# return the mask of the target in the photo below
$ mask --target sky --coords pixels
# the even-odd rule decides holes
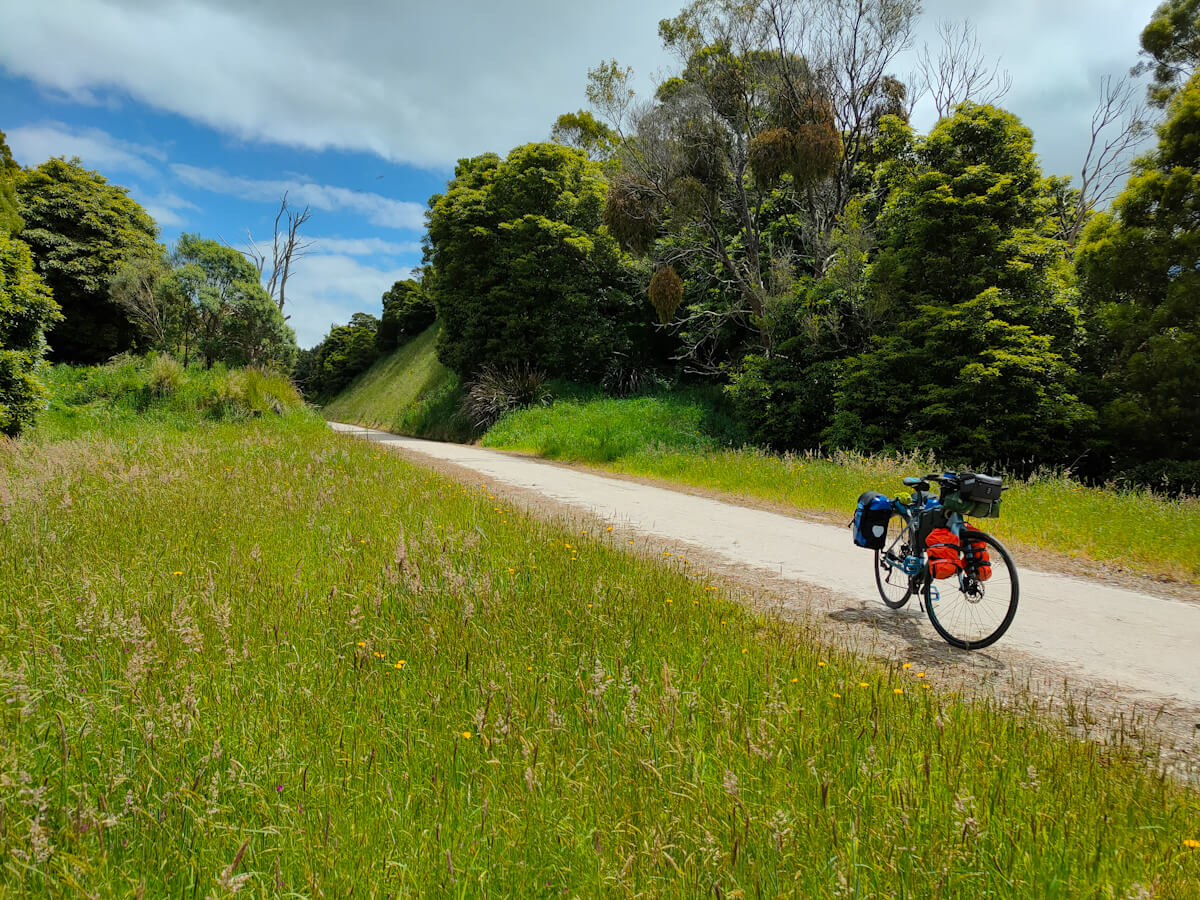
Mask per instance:
[[[313,244],[289,277],[286,312],[304,348],[359,310],[379,315],[382,293],[420,264],[426,200],[444,188],[457,159],[546,139],[557,115],[584,107],[587,70],[610,57],[635,70],[635,87],[644,94],[675,68],[657,39],[657,22],[680,11],[682,0],[610,0],[602,4],[547,0],[414,2],[409,0],[0,0],[0,126],[19,164],[33,167],[54,156],[75,157],[125,188],[156,218],[168,247],[185,231],[237,245],[270,239],[281,196],[312,213],[301,234]],[[896,63],[901,79],[914,69],[913,52],[934,36],[937,21],[970,19],[983,50],[1010,72],[1014,86],[1002,103],[1032,129],[1046,173],[1077,173],[1102,76],[1123,74],[1137,61],[1138,35],[1160,0],[926,0],[912,51]],[[918,106],[913,124],[928,129],[933,118],[927,106]]]

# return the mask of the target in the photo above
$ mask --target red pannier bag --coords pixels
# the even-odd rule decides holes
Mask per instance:
[[[963,545],[964,566],[967,573],[980,581],[989,580],[992,574],[992,568],[990,564],[990,555],[987,544],[980,538],[970,534],[967,540]]]
[[[935,579],[945,579],[953,576],[963,567],[960,558],[960,542],[958,537],[947,528],[936,528],[931,530],[926,539],[926,548],[930,572]]]

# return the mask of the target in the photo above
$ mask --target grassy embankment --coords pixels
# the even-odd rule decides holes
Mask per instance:
[[[693,396],[661,396],[624,400],[604,399],[558,402],[549,407],[518,411],[501,420],[481,441],[486,446],[525,451],[555,459],[581,462],[626,474],[651,477],[773,503],[802,512],[839,513],[848,520],[859,493],[873,488],[892,495],[902,490],[901,477],[940,470],[933,460],[921,457],[870,457],[840,452],[828,457],[813,455],[778,455],[727,446],[724,430],[713,428],[714,410]],[[1000,518],[979,523],[1006,541],[1063,555],[1120,565],[1135,573],[1200,584],[1200,498],[1172,500],[1144,491],[1088,488],[1059,472],[1010,482]]]
[[[438,327],[434,325],[377,362],[323,408],[323,415],[329,420],[353,423],[395,432],[439,440],[463,441],[471,439],[471,427],[458,411],[461,394],[459,379],[436,359],[435,346]]]
[[[44,432],[0,447],[0,894],[273,895],[723,896],[994,897],[1196,897],[1200,873],[1200,795],[1151,768],[1134,742],[1105,747],[1058,733],[1031,712],[960,701],[899,660],[884,666],[816,647],[793,627],[755,617],[714,590],[683,559],[641,560],[607,532],[581,534],[525,517],[488,496],[328,430],[303,411],[213,423],[197,411],[107,420],[61,430],[63,400]]]

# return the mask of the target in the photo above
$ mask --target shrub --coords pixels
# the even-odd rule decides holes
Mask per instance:
[[[167,397],[177,392],[184,380],[184,368],[179,362],[166,353],[148,357],[147,362],[147,369],[151,391],[154,397]]]
[[[524,364],[515,364],[506,366],[484,366],[477,378],[468,388],[464,403],[464,413],[479,430],[487,429],[510,411],[520,408],[547,405],[552,399],[545,374]]]
[[[0,434],[13,436],[32,423],[38,411],[45,407],[45,389],[37,376],[46,350],[45,331],[48,326],[61,319],[59,308],[41,278],[35,273],[31,253],[25,244],[0,231]]]

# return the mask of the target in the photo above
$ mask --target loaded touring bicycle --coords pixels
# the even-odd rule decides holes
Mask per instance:
[[[967,518],[998,518],[1002,492],[1007,489],[999,478],[965,471],[903,478],[907,491],[892,498],[871,490],[860,495],[852,524],[855,545],[874,551],[874,578],[883,603],[893,610],[903,607],[915,594],[936,630],[951,645],[967,650],[984,648],[996,642],[1010,626],[1017,608],[1019,589],[1017,571],[1008,550],[995,538],[967,522]]]

